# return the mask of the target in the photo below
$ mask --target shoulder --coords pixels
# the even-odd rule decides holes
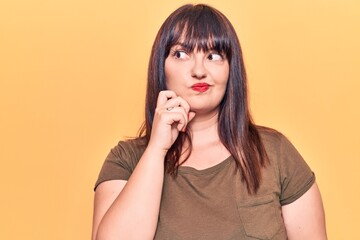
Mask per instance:
[[[118,165],[127,168],[130,172],[134,169],[142,155],[145,150],[147,142],[144,138],[137,138],[135,139],[131,139],[119,141],[117,145],[113,147],[109,153],[106,158],[105,163],[113,165]]]
[[[310,173],[309,168],[301,155],[294,145],[290,141],[285,135],[276,130],[268,128],[263,127],[259,127],[258,130],[260,136],[268,157],[271,164],[275,164],[274,166],[283,174],[290,171],[295,173],[298,169],[302,169]]]
[[[108,159],[112,159],[110,158],[117,159],[134,159],[138,160],[144,152],[147,145],[147,142],[145,138],[138,138],[134,139],[131,139],[119,141],[117,145],[111,149],[111,151],[109,155],[108,154]]]
[[[282,206],[291,203],[303,195],[312,185],[315,181],[315,176],[314,174],[294,145],[281,133],[275,130],[260,127],[259,132],[265,148],[273,170],[274,170],[281,187],[280,200]]]
[[[287,162],[294,159],[296,163],[298,160],[303,161],[302,157],[296,148],[285,135],[278,131],[270,128],[259,126],[257,128],[262,142],[270,160],[276,161],[282,163]]]
[[[289,140],[280,132],[274,129],[262,126],[258,126],[256,127],[259,134],[262,142],[264,146],[267,151],[274,151],[279,149],[283,143],[285,140],[285,142]]]
[[[297,152],[296,148],[295,147],[287,137],[282,133],[274,129],[266,127],[261,126],[257,126],[257,129],[260,136],[262,142],[267,152],[281,152],[284,154],[289,153],[294,151]]]
[[[146,147],[146,143],[145,139],[139,138],[123,141],[119,141],[117,145],[111,149],[104,162],[95,185],[95,189],[101,183],[105,181],[112,180],[128,180],[128,179],[135,168],[144,151]]]

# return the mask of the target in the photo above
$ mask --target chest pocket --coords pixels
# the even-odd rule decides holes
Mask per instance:
[[[282,240],[287,239],[286,231],[285,228],[281,213],[281,207],[278,201],[276,201],[274,195],[267,195],[252,199],[247,202],[238,203],[238,209],[241,220],[244,227],[245,232],[248,239],[260,239],[267,240],[265,239]]]

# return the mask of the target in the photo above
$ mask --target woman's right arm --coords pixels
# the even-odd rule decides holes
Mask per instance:
[[[164,161],[162,156],[158,153],[153,152],[147,149],[137,165],[128,182],[120,180],[107,181],[100,184],[97,188],[95,193],[94,208],[93,235],[93,239],[100,240],[104,239],[108,240],[113,239],[153,239],[157,224],[162,188],[164,173]]]
[[[164,175],[164,160],[167,152],[176,139],[180,131],[184,129],[189,121],[194,117],[194,113],[188,114],[190,109],[186,102],[171,91],[163,91],[159,95],[149,144],[128,181],[118,180],[109,181],[101,183],[97,188],[95,193],[94,208],[93,231],[93,240],[130,239],[153,239],[156,230],[158,218]],[[171,107],[171,111],[166,110]]]

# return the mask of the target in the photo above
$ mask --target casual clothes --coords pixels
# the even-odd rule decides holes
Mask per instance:
[[[227,240],[234,239],[287,239],[285,227],[282,217],[281,206],[292,203],[304,194],[315,182],[315,176],[293,145],[280,133],[273,131],[258,129],[270,161],[267,167],[262,169],[262,181],[257,194],[249,194],[245,184],[241,180],[240,173],[236,169],[235,159],[231,156],[215,166],[201,170],[186,166],[180,166],[177,177],[173,177],[165,173],[158,225],[154,239],[161,240],[165,239],[178,240],[196,239],[217,240],[222,239]],[[112,149],[104,163],[95,186],[105,181],[118,179],[128,180],[130,176],[146,147],[143,140],[120,141],[117,146]]]

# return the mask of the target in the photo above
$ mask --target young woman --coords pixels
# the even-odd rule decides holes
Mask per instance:
[[[240,46],[236,33],[227,18],[217,10],[206,5],[186,5],[179,8],[168,17],[159,31],[153,46],[149,64],[146,103],[146,119],[139,138],[120,142],[110,153],[104,163],[95,187],[93,239],[170,239],[175,240],[198,239],[326,239],[325,223],[322,202],[314,175],[297,151],[285,137],[274,130],[257,126],[252,122],[248,107],[246,75]]]

